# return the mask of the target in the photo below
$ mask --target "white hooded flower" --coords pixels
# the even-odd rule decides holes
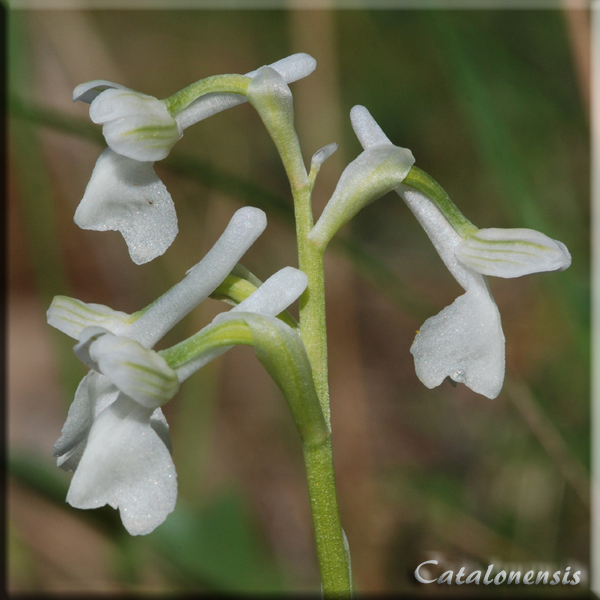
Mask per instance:
[[[188,126],[246,100],[244,95],[229,92],[205,94],[181,108],[173,115],[169,110],[168,102],[136,92],[118,84],[103,80],[96,80],[76,86],[72,99],[90,103],[90,117],[96,123],[103,124],[103,132],[109,147],[100,155],[75,216],[75,223],[86,230],[116,230],[121,232],[127,244],[132,260],[137,264],[144,264],[163,254],[176,237],[178,230],[176,213],[170,194],[153,169],[154,161],[165,158]],[[311,74],[315,67],[316,61],[307,54],[296,54],[271,64],[288,83]],[[253,71],[245,76],[251,78],[257,73]]]
[[[470,224],[453,227],[449,220],[458,221],[454,212],[445,214],[427,197],[402,183],[396,190],[402,196],[425,230],[443,261],[466,292],[437,315],[428,319],[418,332],[411,348],[414,357],[417,376],[429,388],[438,387],[446,377],[465,384],[474,391],[493,399],[499,394],[503,384],[505,364],[505,342],[498,309],[491,295],[485,275],[515,277],[536,272],[564,270],[571,264],[571,257],[563,243],[551,239],[541,233],[526,229],[478,229]],[[392,145],[365,107],[356,106],[351,111],[352,126],[364,148]],[[459,220],[469,223],[461,215]]]
[[[124,525],[132,535],[147,534],[161,523],[174,508],[177,493],[176,474],[171,457],[171,444],[166,421],[160,407],[176,393],[180,383],[196,369],[174,372],[160,355],[149,349],[186,314],[215,290],[266,226],[265,214],[258,209],[246,207],[237,211],[225,232],[205,258],[188,272],[186,278],[145,310],[130,315],[95,304],[90,304],[64,297],[56,297],[48,312],[48,322],[78,340],[74,351],[92,369],[80,383],[60,437],[53,448],[59,467],[75,471],[66,500],[76,508],[95,508],[107,504],[120,510]],[[279,314],[302,293],[306,286],[306,275],[289,267],[277,273],[240,305],[241,310],[271,315]]]
[[[96,508],[107,504],[120,511],[123,524],[132,535],[143,535],[151,532],[174,510],[177,494],[176,472],[171,456],[166,421],[159,408],[174,396],[180,386],[177,375],[158,354],[127,338],[115,336],[103,328],[91,327],[83,330],[75,352],[86,362],[90,361],[101,376],[88,374],[79,389],[88,398],[75,397],[80,411],[83,400],[87,399],[87,425],[75,472],[66,499],[74,507],[83,509]],[[94,396],[91,387],[99,384],[103,388],[99,396]],[[65,437],[65,432],[55,447],[55,453],[63,449],[58,445]]]

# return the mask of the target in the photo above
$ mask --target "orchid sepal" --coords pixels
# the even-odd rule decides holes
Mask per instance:
[[[78,340],[82,331],[87,327],[96,326],[104,328],[116,335],[124,334],[132,323],[138,318],[139,313],[130,315],[121,311],[117,311],[103,305],[83,302],[79,300],[65,296],[55,296],[47,312],[47,323],[73,338]]]
[[[380,144],[366,149],[346,167],[339,180],[335,190],[318,221],[309,235],[309,239],[323,250],[335,234],[345,225],[364,207],[400,185],[404,180],[414,162],[414,158],[410,150],[389,144]]]
[[[569,251],[563,243],[552,239],[538,231],[527,229],[506,229],[490,228],[480,230],[462,240],[457,246],[455,251],[459,260],[471,269],[484,275],[509,278],[540,272],[563,271],[571,265],[571,257]]]
[[[120,84],[104,80],[92,80],[78,85],[74,88],[72,98],[74,102],[79,101],[89,104],[103,92],[109,89],[115,89],[133,91],[128,88]]]
[[[169,401],[179,389],[179,381],[176,374],[159,354],[126,337],[116,336],[98,327],[89,327],[82,332],[79,343],[74,348],[76,355],[85,363],[104,375],[121,391],[145,407],[153,410]]]
[[[108,89],[95,97],[90,106],[90,118],[95,123],[103,125],[103,134],[109,147],[119,154],[138,161],[151,162],[164,159],[170,152],[173,146],[182,137],[182,131],[177,122],[169,112],[165,103],[154,97],[129,90],[115,89]]]

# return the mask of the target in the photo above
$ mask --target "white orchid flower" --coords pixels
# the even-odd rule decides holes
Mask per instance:
[[[118,84],[103,80],[96,80],[76,86],[72,99],[90,103],[90,118],[96,123],[103,125],[103,133],[109,147],[100,155],[75,215],[75,223],[82,228],[101,231],[110,230],[120,231],[126,241],[132,260],[137,264],[144,264],[163,254],[178,234],[176,211],[169,192],[154,171],[153,162],[164,159],[187,127],[221,111],[246,101],[243,90],[257,73],[253,71],[244,76],[226,75],[203,80],[165,100],[139,93]],[[317,63],[310,55],[299,53],[270,64],[288,83],[310,75]],[[233,91],[209,92],[221,88]]]
[[[505,361],[505,343],[499,312],[489,289],[485,275],[512,277],[538,272],[564,270],[571,264],[571,257],[565,245],[536,231],[525,229],[478,229],[465,219],[448,199],[446,205],[438,207],[428,197],[402,183],[396,189],[420,222],[446,266],[457,281],[466,292],[437,315],[428,319],[418,332],[411,348],[414,357],[417,376],[429,389],[438,386],[448,377],[454,381],[464,383],[472,390],[490,398],[495,398],[500,393],[504,379]],[[393,146],[365,107],[355,106],[351,112],[352,125],[364,149]]]
[[[124,526],[133,536],[149,533],[161,523],[174,508],[177,494],[176,472],[171,457],[171,444],[166,421],[160,407],[176,393],[180,383],[194,371],[188,368],[185,375],[171,369],[159,354],[149,349],[190,310],[214,291],[265,227],[265,215],[260,209],[242,208],[235,214],[225,232],[205,258],[188,272],[186,278],[145,310],[133,315],[63,297],[55,298],[48,312],[49,323],[77,339],[76,354],[92,368],[79,385],[60,438],[53,448],[59,467],[74,472],[67,499],[72,506],[85,509],[108,505],[120,510]],[[275,274],[244,302],[240,303],[241,310],[275,316],[282,311],[302,293],[306,286],[306,275],[289,267]]]
[[[93,363],[97,375],[94,385],[103,384],[102,396],[96,397],[90,392],[91,374],[82,383],[87,402],[86,437],[78,443],[79,460],[67,494],[67,502],[77,508],[85,509],[96,508],[107,504],[120,511],[123,524],[132,535],[143,535],[151,532],[174,510],[177,494],[176,472],[171,456],[171,445],[168,439],[168,428],[160,407],[173,397],[179,387],[177,375],[157,353],[126,337],[119,337],[99,327],[90,327],[83,330],[75,351],[83,361]],[[55,447],[55,453],[62,450],[60,443],[66,441],[65,431]],[[101,411],[93,404],[107,404]]]

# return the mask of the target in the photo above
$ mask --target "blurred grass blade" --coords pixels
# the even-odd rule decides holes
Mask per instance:
[[[55,209],[51,183],[47,170],[37,129],[33,123],[22,119],[10,119],[10,154],[9,173],[21,202],[21,212],[28,240],[28,247],[42,304],[48,307],[55,294],[69,294],[68,281],[60,252],[60,246],[55,219]],[[13,14],[10,35],[10,87],[26,97],[30,91],[30,84],[27,74],[31,72],[29,66],[28,39],[20,18]],[[53,329],[49,334],[59,358],[58,362],[61,379],[68,396],[74,392],[82,375],[82,368],[71,360],[60,360],[61,357],[71,356],[73,342]],[[9,105],[10,112],[15,108],[11,101]]]
[[[590,480],[587,471],[575,456],[568,445],[552,422],[541,410],[527,385],[509,375],[505,380],[504,392],[534,435],[538,440],[566,481],[571,485],[586,508],[590,508]]]

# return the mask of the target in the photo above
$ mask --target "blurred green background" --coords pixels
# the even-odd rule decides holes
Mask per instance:
[[[585,11],[296,11],[14,11],[9,14],[10,107],[9,218],[9,591],[204,591],[211,592],[318,591],[319,584],[299,440],[281,395],[248,348],[236,348],[189,380],[165,411],[171,427],[180,492],[176,511],[150,536],[129,538],[112,508],[79,512],[63,502],[71,477],[55,467],[51,452],[84,369],[71,352],[73,341],[45,324],[45,312],[54,294],[63,294],[128,312],[142,308],[177,281],[209,250],[238,206],[250,204],[267,210],[269,226],[242,263],[262,279],[295,260],[290,191],[273,144],[249,104],[223,112],[187,130],[169,158],[155,166],[177,205],[180,235],[164,256],[145,266],[133,265],[119,233],[80,231],[71,219],[103,145],[100,129],[89,121],[87,105],[71,103],[72,88],[89,79],[107,79],[162,98],[200,78],[219,73],[246,72],[300,50],[314,55],[319,65],[313,75],[293,85],[297,125],[306,161],[321,147],[336,140],[341,148],[322,168],[315,190],[316,214],[321,211],[345,165],[361,151],[347,117],[353,104],[365,104],[393,142],[413,150],[417,165],[438,180],[469,219],[480,227],[530,227],[566,243],[574,259],[569,271],[491,282],[507,341],[507,380],[502,394],[492,402],[459,385],[427,390],[416,378],[409,349],[419,325],[463,293],[398,195],[390,194],[362,211],[330,250],[326,266],[334,450],[342,521],[350,543],[357,589],[364,592],[418,592],[412,573],[417,565],[437,553],[443,570],[453,564],[547,564],[587,569],[589,558],[589,25]],[[225,305],[209,299],[180,324],[161,345],[168,346],[206,325]],[[426,592],[444,594],[454,587],[427,586]]]

